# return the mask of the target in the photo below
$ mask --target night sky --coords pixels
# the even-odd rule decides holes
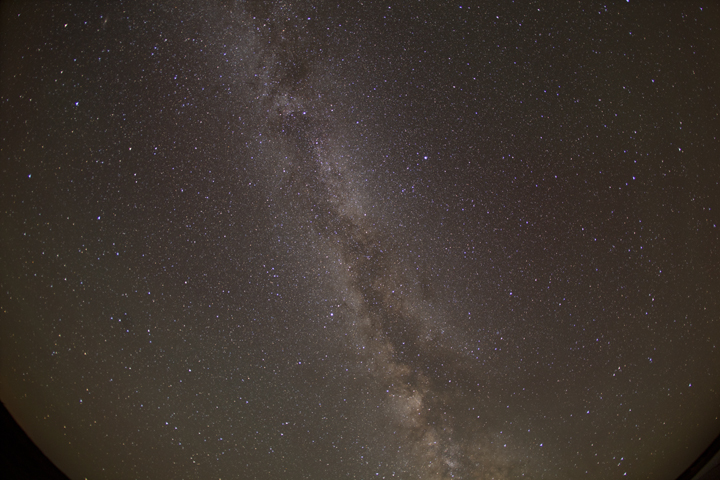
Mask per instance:
[[[354,479],[676,478],[720,432],[720,105],[720,6],[715,2],[631,2],[614,2],[182,2],[3,2],[0,119],[0,391],[3,403],[43,451],[72,479]]]

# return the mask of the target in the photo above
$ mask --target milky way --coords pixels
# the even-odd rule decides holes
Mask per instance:
[[[478,395],[480,383],[462,385],[458,378],[476,378],[483,373],[481,369],[473,370],[475,348],[453,329],[452,315],[433,305],[433,296],[419,278],[418,267],[399,253],[403,248],[401,237],[368,214],[371,203],[377,202],[372,188],[356,166],[363,160],[351,143],[343,143],[343,131],[353,126],[338,126],[333,114],[316,105],[327,93],[312,85],[332,82],[315,81],[324,74],[307,64],[301,38],[308,35],[297,24],[297,14],[281,7],[257,15],[270,21],[262,26],[270,32],[267,50],[263,50],[257,76],[263,83],[258,96],[263,98],[262,106],[271,105],[266,111],[268,122],[263,128],[270,146],[263,147],[261,161],[272,167],[272,189],[267,195],[313,246],[313,253],[324,259],[337,296],[341,301],[334,319],[349,338],[347,347],[355,354],[354,374],[365,375],[379,392],[378,413],[389,421],[397,453],[391,464],[406,465],[398,472],[430,478],[472,474],[488,467],[480,462],[488,446],[477,428],[464,432],[463,423],[480,417],[462,412],[457,420],[452,410],[462,397]]]
[[[387,4],[376,2],[329,4],[278,1],[193,4],[15,5],[4,10],[2,94],[2,402],[45,453],[72,478],[401,478],[405,479],[616,478],[676,478],[718,433],[719,350],[717,109],[717,8],[698,4],[663,6],[558,4],[551,7],[449,3]]]

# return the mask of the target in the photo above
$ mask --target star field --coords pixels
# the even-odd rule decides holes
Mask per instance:
[[[693,2],[554,3],[352,2],[215,2],[204,3],[2,4],[1,210],[2,216],[0,363],[1,400],[45,454],[71,478],[368,479],[677,478],[720,432],[718,165],[718,6]]]

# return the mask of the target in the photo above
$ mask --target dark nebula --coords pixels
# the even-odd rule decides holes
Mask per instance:
[[[365,479],[676,478],[720,432],[720,343],[718,104],[718,5],[689,2],[557,3],[338,2],[194,2],[4,3],[2,13],[2,218],[0,368],[3,403],[46,455],[71,478]]]

